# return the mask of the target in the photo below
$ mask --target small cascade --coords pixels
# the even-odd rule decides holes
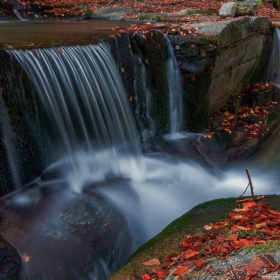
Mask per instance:
[[[26,21],[24,20],[27,20],[22,17],[21,16],[16,9],[13,9],[13,11],[16,16],[19,20]]]
[[[46,111],[53,129],[54,139],[57,149],[63,156],[57,164],[64,165],[65,176],[74,190],[80,192],[84,185],[103,180],[108,177],[121,177],[135,179],[142,179],[143,173],[142,155],[134,120],[129,105],[124,88],[113,59],[108,48],[104,42],[97,46],[69,47],[24,51],[17,50],[8,52],[21,64],[35,88]]]
[[[146,116],[148,124],[148,128],[143,130],[143,140],[145,141],[150,138],[154,137],[156,132],[156,128],[155,123],[151,116],[152,114],[151,110],[152,104],[152,95],[150,90],[147,85],[146,78],[146,66],[142,63],[141,79],[143,87],[144,93],[145,91],[146,99],[145,105],[146,111]]]
[[[273,42],[272,51],[270,58],[269,66],[268,70],[267,81],[270,82],[274,83],[276,86],[280,87],[280,52],[279,54],[280,46],[280,29],[278,28],[275,29],[275,30]]]
[[[164,34],[167,46],[168,52],[167,69],[169,89],[169,133],[174,134],[178,132],[182,129],[183,109],[183,96],[181,82],[181,76],[179,67],[174,52],[172,45],[168,36]]]

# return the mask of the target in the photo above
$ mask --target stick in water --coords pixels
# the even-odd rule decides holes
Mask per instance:
[[[252,183],[250,175],[248,169],[245,169],[245,171],[246,171],[250,186],[251,191],[251,195],[254,201],[255,199],[254,192]]]

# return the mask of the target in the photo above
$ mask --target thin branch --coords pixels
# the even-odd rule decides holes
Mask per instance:
[[[246,171],[250,186],[251,191],[251,195],[254,201],[255,199],[254,192],[252,183],[250,175],[248,169],[245,169],[245,171]]]

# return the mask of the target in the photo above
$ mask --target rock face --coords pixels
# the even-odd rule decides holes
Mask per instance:
[[[227,163],[246,158],[255,151],[279,124],[280,118],[280,90],[275,85],[262,82],[252,85],[246,85],[243,91],[231,98],[229,102],[208,120],[209,127],[203,131],[208,134],[196,145],[198,149],[210,163],[223,168]]]
[[[200,132],[206,122],[207,118],[217,111],[229,100],[231,96],[241,91],[246,84],[265,80],[268,60],[270,52],[274,29],[270,21],[266,18],[254,17],[242,18],[231,21],[216,22],[195,24],[194,27],[199,28],[202,33],[201,37],[185,36],[186,37],[175,36],[171,38],[176,56],[180,67],[183,80],[183,87],[185,94],[185,108],[188,127]]]
[[[230,2],[223,4],[220,9],[219,12],[219,16],[223,18],[226,17],[234,17],[236,12],[237,7],[237,3],[235,2]]]

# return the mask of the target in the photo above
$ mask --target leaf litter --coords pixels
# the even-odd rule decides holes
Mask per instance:
[[[142,279],[149,280],[161,280],[166,279],[171,275],[176,276],[178,280],[190,279],[191,275],[200,271],[212,279],[238,279],[243,280],[272,279],[266,277],[273,273],[280,273],[280,262],[277,262],[273,254],[264,253],[258,254],[252,254],[247,264],[244,262],[230,265],[224,268],[215,268],[212,264],[213,259],[224,261],[233,255],[239,253],[241,249],[252,245],[265,244],[271,241],[280,241],[280,212],[272,208],[266,201],[265,196],[260,196],[236,200],[242,207],[235,209],[227,215],[227,219],[211,224],[205,225],[204,229],[210,232],[203,235],[187,235],[180,247],[181,252],[171,254],[161,261],[160,265],[155,265],[149,273],[142,275]]]

